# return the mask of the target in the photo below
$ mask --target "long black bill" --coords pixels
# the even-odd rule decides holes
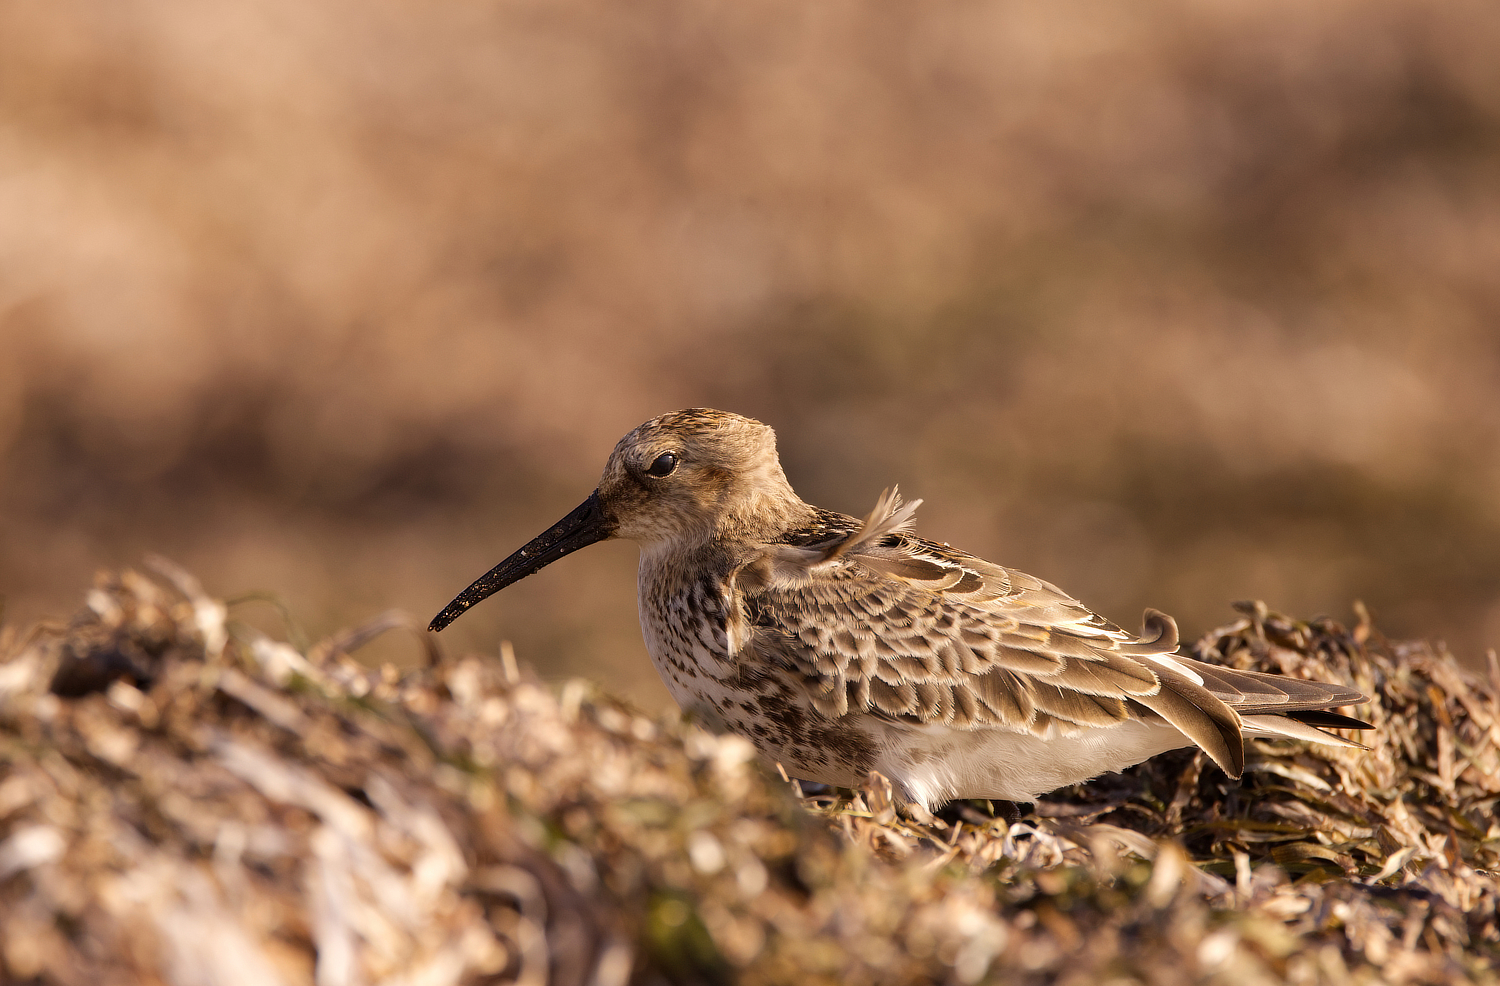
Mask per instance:
[[[428,630],[441,631],[472,606],[519,580],[574,551],[610,537],[613,532],[613,524],[606,520],[596,491],[581,504],[549,529],[496,566],[462,592],[431,621]]]

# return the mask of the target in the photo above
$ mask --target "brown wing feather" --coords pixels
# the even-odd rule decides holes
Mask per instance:
[[[1295,714],[1362,702],[1364,697],[1348,687],[1217,667],[1177,656],[1178,631],[1170,616],[1148,609],[1142,635],[1131,636],[1049,583],[904,532],[911,513],[889,495],[864,522],[825,513],[820,522],[821,542],[792,538],[745,566],[756,575],[741,581],[755,651],[802,674],[818,709],[832,716],[860,710],[893,719],[969,728],[996,727],[1042,733],[1055,726],[1071,729],[1113,725],[1134,717],[1168,722],[1205,750],[1227,772],[1238,777],[1245,760],[1240,713]],[[1203,678],[1203,685],[1172,666],[1172,661]],[[1330,726],[1358,722],[1333,715]]]
[[[1134,698],[1136,702],[1156,713],[1195,742],[1230,776],[1239,777],[1244,765],[1244,744],[1240,719],[1236,712],[1206,689],[1186,676],[1170,670],[1163,670],[1160,674],[1164,686],[1155,694]]]
[[[1363,704],[1369,701],[1361,692],[1347,686],[1260,672],[1241,671],[1184,659],[1183,663],[1204,678],[1206,686],[1217,696],[1243,714],[1269,713],[1287,713]]]

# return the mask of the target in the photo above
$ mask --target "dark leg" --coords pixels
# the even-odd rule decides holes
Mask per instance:
[[[1011,801],[991,801],[992,809],[998,817],[1002,818],[1009,824],[1014,824],[1022,818],[1021,806]]]
[[[936,812],[937,816],[952,825],[961,821],[978,826],[987,826],[997,818],[1004,820],[1008,824],[1012,824],[1019,820],[1022,814],[1018,805],[1012,801],[974,799],[949,802]]]

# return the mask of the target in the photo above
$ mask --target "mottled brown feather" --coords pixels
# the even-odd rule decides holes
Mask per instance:
[[[757,625],[790,632],[775,637],[787,651],[782,656],[809,677],[839,678],[823,695],[823,706],[866,711],[895,719],[968,728],[996,727],[1042,733],[1050,726],[1115,726],[1135,714],[1171,723],[1234,776],[1243,769],[1244,749],[1239,713],[1294,712],[1362,701],[1354,689],[1210,666],[1174,655],[1170,660],[1203,678],[1203,685],[1158,658],[1173,655],[1179,643],[1175,621],[1159,611],[1147,610],[1141,636],[1131,636],[1050,584],[905,533],[885,530],[873,514],[862,523],[849,517],[842,522],[850,541],[872,529],[882,529],[882,540],[840,550],[822,547],[834,570],[808,571],[808,584],[769,585],[746,594]],[[868,634],[835,635],[818,629],[845,624],[851,614]],[[1359,720],[1330,719],[1342,726]]]

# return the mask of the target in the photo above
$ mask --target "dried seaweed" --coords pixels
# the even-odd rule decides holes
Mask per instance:
[[[1387,642],[1369,626],[1295,621],[1255,608],[1197,645],[1206,659],[1353,682],[1373,696],[1369,752],[1257,743],[1239,782],[1184,751],[1049,797],[1014,825],[967,809],[946,820],[898,805],[879,776],[859,791],[808,795],[754,766],[748,743],[646,716],[578,681],[554,691],[518,667],[513,655],[442,657],[408,673],[363,667],[346,653],[372,634],[407,622],[394,613],[304,651],[241,627],[184,572],[157,561],[158,575],[103,576],[71,623],[0,635],[0,967],[6,982],[223,984],[672,983],[1495,982],[1500,949],[1496,912],[1500,843],[1500,668],[1482,682],[1430,644]]]

